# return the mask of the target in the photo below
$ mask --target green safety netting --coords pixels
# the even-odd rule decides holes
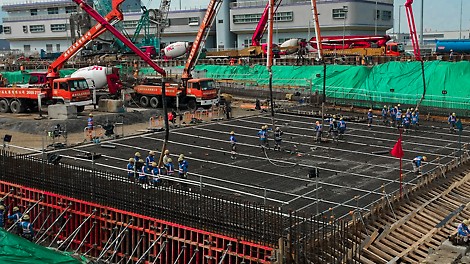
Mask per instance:
[[[28,83],[30,76],[30,72],[41,72],[39,71],[30,70],[27,70],[23,71],[4,72],[0,72],[3,76],[3,77],[7,79],[9,84],[23,84]],[[64,77],[71,74],[77,70],[75,69],[63,69],[59,71],[59,73],[60,77]]]
[[[0,263],[23,263],[32,264],[30,263],[39,264],[82,264],[87,263],[87,260],[83,258],[78,260],[64,253],[52,250],[42,246],[38,245],[20,237],[0,229]]]

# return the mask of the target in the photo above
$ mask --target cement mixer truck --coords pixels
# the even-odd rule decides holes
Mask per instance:
[[[79,69],[70,76],[76,78],[84,78],[87,82],[94,95],[95,103],[101,99],[113,97],[119,97],[122,86],[119,74],[119,69],[115,67],[108,67],[102,66],[95,65]]]

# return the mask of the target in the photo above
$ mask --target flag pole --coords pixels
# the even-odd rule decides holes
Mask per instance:
[[[404,155],[401,155],[400,158],[400,167],[399,171],[400,175],[400,198],[402,198],[402,191],[403,189],[402,184],[403,180],[402,167],[402,156]],[[399,129],[399,134],[400,132],[399,139],[401,143],[402,140],[402,131],[403,130]]]

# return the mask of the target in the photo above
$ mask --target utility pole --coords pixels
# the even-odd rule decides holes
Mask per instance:
[[[378,9],[378,1],[376,0],[375,3],[375,22],[374,35],[377,36],[377,31],[378,15],[377,17]]]
[[[463,8],[462,10],[463,4],[463,0],[461,0],[460,3],[460,14],[459,29],[459,39],[462,39],[462,22]]]
[[[268,26],[268,41],[267,62],[267,66],[269,74],[269,85],[270,97],[271,111],[272,125],[272,129],[274,129],[275,122],[274,121],[274,109],[273,94],[272,83],[273,75],[272,71],[273,55],[272,49],[273,43],[273,31],[274,9],[274,0],[269,0]]]
[[[425,45],[424,44],[424,0],[421,0],[421,11],[420,28],[420,38],[421,46]]]

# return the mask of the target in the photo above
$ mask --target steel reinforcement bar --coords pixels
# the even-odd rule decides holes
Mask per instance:
[[[358,225],[336,220],[333,215],[316,217],[307,217],[297,214],[282,212],[277,209],[225,197],[221,194],[203,190],[191,191],[180,188],[173,188],[170,183],[154,186],[136,184],[121,176],[104,171],[94,170],[63,164],[54,165],[33,157],[2,151],[0,158],[0,195],[5,196],[4,203],[10,211],[13,206],[19,206],[21,211],[30,210],[31,219],[35,219],[36,240],[65,250],[80,252],[115,263],[146,263],[313,263],[336,263],[349,259],[358,254]]]

